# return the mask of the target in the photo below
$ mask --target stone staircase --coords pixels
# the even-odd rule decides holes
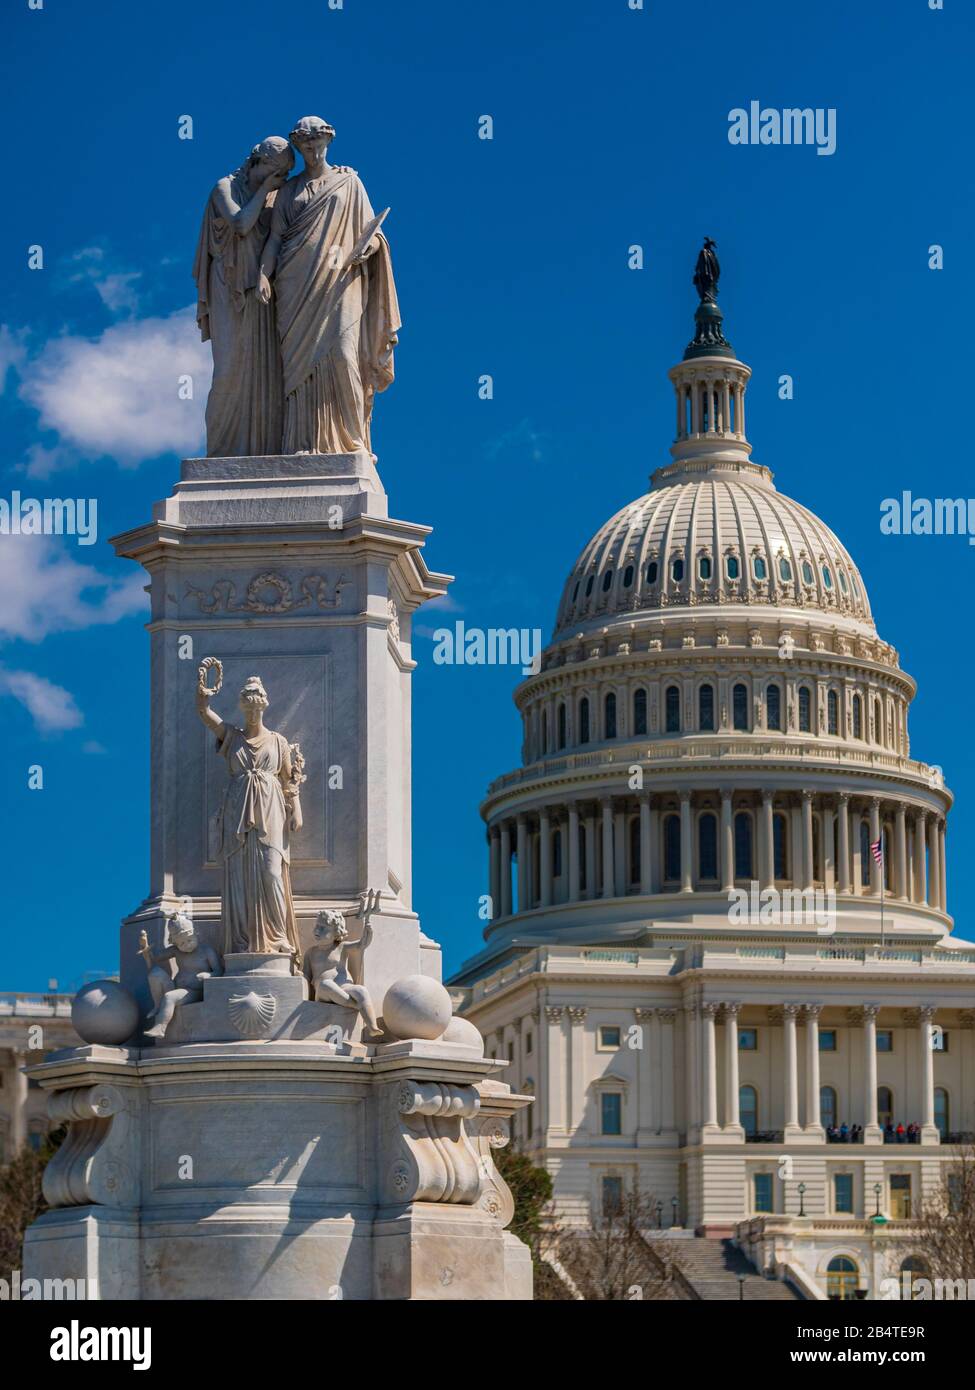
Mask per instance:
[[[649,1236],[648,1240],[653,1250],[664,1260],[674,1259],[691,1297],[707,1301],[793,1301],[801,1300],[801,1295],[790,1285],[778,1280],[765,1279],[729,1239],[698,1237],[679,1239]],[[739,1280],[739,1275],[744,1276],[742,1285]]]

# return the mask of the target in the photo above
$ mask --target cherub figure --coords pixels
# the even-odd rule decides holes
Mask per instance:
[[[380,1041],[383,1036],[369,992],[361,983],[363,955],[374,935],[368,919],[379,903],[379,891],[370,890],[361,897],[355,917],[363,922],[360,934],[351,941],[345,915],[337,910],[326,910],[319,913],[314,931],[314,943],[305,956],[303,969],[317,1000],[356,1009],[364,1019],[363,1037],[365,1041]]]
[[[156,955],[150,948],[146,931],[141,932],[139,951],[147,965],[149,985],[155,1007],[148,1017],[156,1022],[145,1031],[148,1037],[163,1037],[178,1005],[202,1000],[204,979],[223,974],[223,964],[216,951],[199,940],[191,918],[184,908],[171,917],[169,932],[172,945]],[[178,962],[175,978],[162,962],[174,959]]]

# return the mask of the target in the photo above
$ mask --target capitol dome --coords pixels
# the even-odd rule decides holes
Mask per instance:
[[[677,410],[670,461],[653,474],[649,491],[617,512],[583,548],[564,586],[552,638],[513,695],[523,723],[522,765],[494,779],[481,808],[487,827],[491,913],[484,950],[461,973],[470,980],[530,944],[636,942],[737,939],[729,904],[741,891],[827,895],[833,943],[899,938],[905,943],[942,941],[953,925],[946,909],[945,830],[951,799],[940,771],[910,756],[908,717],[917,686],[874,625],[864,581],[848,551],[831,529],[808,509],[777,491],[770,469],[754,460],[746,432],[745,395],[751,373],[724,337],[714,294],[698,305],[695,336],[670,374]],[[810,923],[779,923],[784,934],[806,939]]]
[[[567,580],[558,612],[556,635],[656,610],[699,605],[765,604],[802,613],[812,609],[873,629],[865,587],[853,560],[835,534],[807,508],[777,492],[768,469],[749,463],[712,464],[705,460],[697,467],[682,461],[656,471],[650,492],[627,505],[599,529],[581,553]]]

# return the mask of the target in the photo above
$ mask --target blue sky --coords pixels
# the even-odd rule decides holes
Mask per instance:
[[[46,0],[39,12],[16,0],[5,6],[0,97],[5,143],[0,420],[4,445],[2,495],[96,497],[98,544],[0,538],[0,702],[6,894],[0,989],[35,989],[116,968],[118,922],[148,888],[148,654],[137,573],[113,557],[106,538],[143,521],[176,476],[179,455],[198,452],[200,408],[175,404],[163,386],[177,361],[199,371],[190,267],[208,189],[265,135],[286,132],[301,114],[322,114],[338,128],[331,158],[355,166],[387,221],[404,321],[395,384],[377,404],[373,438],[393,515],[432,525],[428,563],[456,575],[452,614],[471,626],[539,627],[548,638],[564,577],[585,540],[667,460],[674,412],[667,373],[692,332],[692,265],[704,233],[718,241],[727,336],[754,371],[747,406],[755,459],[838,531],[864,572],[879,629],[920,684],[911,719],[912,754],[942,765],[958,800],[949,822],[949,900],[961,934],[972,937],[974,768],[966,712],[973,669],[967,615],[975,558],[964,537],[881,537],[879,507],[885,495],[975,496],[968,453],[971,351],[967,312],[972,215],[969,90],[973,16],[959,0],[934,13],[925,0],[714,3],[708,0],[538,0],[458,5],[455,0],[295,0],[277,7],[248,0]],[[479,948],[486,851],[477,806],[489,780],[520,761],[512,669],[435,666],[430,638],[419,639],[414,687],[415,901],[425,929],[443,943],[449,968]],[[728,112],[750,103],[836,108],[837,150],[729,145]],[[780,374],[795,377],[795,400],[778,400]],[[630,245],[644,246],[644,270],[627,268]],[[44,790],[28,790],[28,767],[43,766]],[[494,140],[476,138],[481,115],[494,117]],[[928,269],[930,245],[944,246],[944,270]],[[494,400],[478,399],[477,379],[494,377]],[[30,245],[43,246],[44,269],[27,269]],[[177,139],[180,116],[193,116],[194,139]]]

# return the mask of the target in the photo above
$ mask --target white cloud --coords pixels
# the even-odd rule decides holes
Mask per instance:
[[[83,722],[83,716],[70,692],[48,680],[29,671],[10,671],[0,669],[0,689],[11,695],[26,707],[39,731],[44,733],[65,731],[79,727]]]
[[[76,267],[68,276],[69,283],[90,282],[105,306],[112,313],[118,315],[133,314],[138,308],[137,282],[142,278],[142,271],[110,271],[106,264],[106,253],[103,247],[91,246],[76,252],[69,260],[69,265]]]
[[[79,563],[55,537],[0,535],[0,638],[18,638],[35,643],[52,633],[86,628],[98,624],[111,623],[146,608],[147,600],[143,587],[147,579],[141,568],[119,580],[110,579],[91,566]]]
[[[125,467],[162,454],[191,455],[203,445],[205,404],[211,376],[210,347],[200,341],[193,306],[166,316],[129,321],[111,326],[95,339],[69,335],[52,341],[22,369],[21,397],[40,412],[40,427],[58,432],[61,443],[94,457],[112,455]],[[192,377],[194,399],[180,400],[180,377]],[[46,455],[38,471],[51,461]]]

